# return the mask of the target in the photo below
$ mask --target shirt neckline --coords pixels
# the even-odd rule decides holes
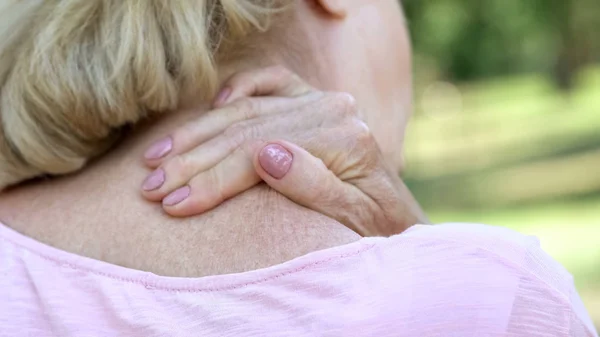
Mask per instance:
[[[386,241],[391,238],[375,237],[362,238],[357,241],[343,245],[312,252],[277,265],[245,272],[192,278],[165,276],[121,266],[68,252],[51,246],[24,235],[7,226],[0,222],[0,243],[4,241],[28,252],[61,268],[65,268],[82,271],[102,277],[112,279],[118,282],[136,284],[151,289],[170,291],[193,292],[211,292],[232,290],[265,282],[343,259],[358,255],[369,250],[381,242]]]

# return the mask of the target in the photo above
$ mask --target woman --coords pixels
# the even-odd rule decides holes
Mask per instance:
[[[398,200],[383,213],[367,214],[392,203],[386,198],[372,199],[376,207],[332,213],[333,206],[321,208],[332,217],[304,208],[261,184],[199,216],[182,219],[170,217],[138,196],[138,183],[148,174],[137,158],[145,152],[148,165],[163,167],[164,180],[158,172],[144,183],[145,197],[160,201],[170,213],[184,216],[211,208],[215,201],[198,208],[181,197],[197,198],[201,186],[192,183],[207,162],[219,164],[223,153],[216,142],[203,147],[202,155],[180,156],[204,140],[177,136],[169,131],[209,110],[208,99],[225,77],[264,65],[282,64],[321,89],[349,91],[364,110],[363,116],[388,162],[399,164],[397,149],[410,108],[409,48],[401,13],[395,1],[298,1],[285,4],[266,1],[226,1],[63,0],[8,2],[2,9],[0,69],[2,114],[1,185],[15,184],[42,174],[71,174],[15,186],[0,196],[0,216],[5,226],[0,227],[0,334],[10,336],[104,336],[109,335],[246,336],[362,336],[385,335],[418,336],[510,335],[517,336],[553,335],[596,336],[566,272],[545,255],[532,240],[506,230],[464,225],[416,227],[392,238],[363,238],[331,216],[360,232],[401,231],[416,218],[399,222],[398,213],[411,199]],[[314,95],[280,90],[283,97],[242,99],[206,115],[213,130],[218,130],[240,111],[260,114],[317,109],[327,103]],[[245,148],[259,154],[274,139],[289,139],[313,150],[308,137],[269,133],[265,143],[246,142],[257,128],[236,126],[225,133],[233,139],[229,149]],[[393,191],[392,177],[367,178],[386,170],[377,158],[378,169],[361,165],[338,178],[364,192],[374,183]],[[351,168],[375,155],[365,153],[328,162],[332,167]],[[339,95],[330,103],[331,115],[351,111],[348,96]],[[235,189],[223,194],[226,198],[256,179],[254,170],[235,170],[253,174],[236,178]],[[325,120],[323,126],[283,130],[315,130],[314,136],[339,129],[332,124],[346,118]],[[356,123],[342,136],[362,140],[367,133]],[[373,227],[389,213],[397,216],[384,229]],[[158,134],[173,136],[145,151]],[[306,152],[290,143],[279,143],[296,154]],[[217,138],[221,131],[208,131],[207,139]],[[240,140],[233,135],[242,130],[249,133]],[[260,177],[277,186],[262,169]],[[201,126],[187,135],[203,135]],[[108,149],[105,154],[89,164],[84,163]],[[188,150],[177,140],[190,139]],[[396,187],[394,197],[405,195]],[[114,146],[116,134],[124,138]],[[178,109],[158,117],[156,113]],[[299,154],[287,174],[293,172]]]

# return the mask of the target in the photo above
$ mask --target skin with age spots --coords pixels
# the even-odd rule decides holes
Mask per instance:
[[[422,211],[394,170],[389,168],[368,126],[361,120],[355,99],[347,93],[325,93],[311,87],[283,67],[268,67],[238,73],[224,84],[231,90],[229,98],[215,103],[216,109],[173,131],[170,137],[177,148],[161,158],[147,160],[149,166],[160,165],[142,184],[143,195],[150,200],[162,200],[164,210],[171,215],[184,217],[204,213],[262,181],[294,202],[331,217],[364,236],[387,236],[400,233],[410,225],[428,223]],[[146,188],[158,175],[165,178],[152,191]],[[216,130],[211,122],[216,116],[222,121]],[[274,139],[268,143],[262,139]]]
[[[122,266],[173,276],[199,276],[244,271],[280,263],[315,250],[341,245],[358,240],[360,236],[331,218],[298,205],[263,185],[257,186],[226,202],[218,208],[196,217],[176,219],[166,215],[159,205],[144,200],[139,193],[140,184],[149,173],[140,158],[155,140],[210,109],[209,103],[190,100],[181,102],[182,109],[145,124],[138,124],[121,144],[79,172],[68,176],[20,186],[0,194],[0,219],[3,223],[28,236],[61,249]],[[350,92],[359,102],[368,124],[388,161],[398,166],[405,124],[411,109],[411,82],[410,47],[402,13],[396,0],[342,1],[295,1],[283,26],[274,28],[256,38],[256,48],[241,52],[242,58],[218,65],[223,80],[240,71],[268,65],[281,65],[298,74],[313,86],[325,90]]]

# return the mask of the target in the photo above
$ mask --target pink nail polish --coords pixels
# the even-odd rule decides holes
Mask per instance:
[[[293,155],[286,149],[282,146],[277,144],[271,144],[264,147],[259,154],[259,162],[264,170],[270,175],[276,179],[281,179],[287,174],[291,167],[293,160]]]
[[[226,87],[222,89],[217,96],[214,103],[214,106],[219,106],[226,102],[227,98],[228,99],[232,92],[232,90],[230,87]]]
[[[159,159],[167,155],[172,149],[172,145],[173,143],[171,137],[166,137],[150,146],[144,155],[146,159]]]
[[[167,196],[163,199],[163,205],[169,206],[173,206],[181,202],[187,198],[190,195],[191,189],[189,186],[184,186],[174,191]]]
[[[143,190],[148,191],[156,190],[162,186],[165,180],[165,171],[159,168],[150,174],[144,181],[142,187]]]

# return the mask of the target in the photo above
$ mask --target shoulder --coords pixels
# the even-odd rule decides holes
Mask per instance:
[[[493,267],[497,272],[504,272],[521,277],[528,277],[536,280],[540,285],[553,289],[559,295],[568,298],[573,286],[573,279],[571,275],[566,269],[543,250],[537,237],[524,235],[508,228],[478,224],[458,223],[447,223],[433,226],[418,226],[399,236],[391,238],[390,247],[391,251],[405,247],[416,248],[415,252],[421,255],[423,259],[431,259],[451,265],[458,270],[463,270],[469,265],[475,263],[481,263],[489,268]]]
[[[571,279],[571,275],[557,262],[553,259],[543,250],[537,237],[525,235],[507,228],[480,224],[462,223],[446,223],[432,226],[416,226],[410,229],[403,234],[391,238],[391,244],[397,243],[420,246],[444,246],[451,249],[447,253],[460,253],[466,251],[477,252],[476,256],[498,261],[517,270],[525,269],[531,273],[530,267],[543,264],[551,268],[553,272],[563,278]]]
[[[563,336],[595,336],[593,325],[576,291],[571,274],[543,250],[538,239],[506,228],[476,224],[449,223],[432,226],[417,226],[400,235],[391,238],[381,245],[381,253],[390,269],[402,275],[404,286],[420,297],[419,306],[441,324],[448,315],[452,316],[452,322],[476,326],[480,323],[484,326],[494,327],[501,331],[513,332],[515,336],[535,335],[536,330]],[[448,308],[449,302],[454,307],[451,314],[435,311],[441,308]],[[576,335],[571,331],[582,331]]]

